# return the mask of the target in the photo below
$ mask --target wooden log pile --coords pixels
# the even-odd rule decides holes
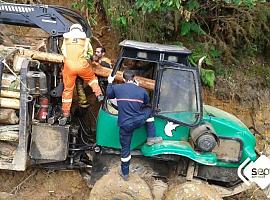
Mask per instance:
[[[20,84],[16,77],[12,74],[5,70],[1,77],[2,78],[0,92],[0,160],[4,160],[7,162],[12,162],[12,161],[17,149],[19,136],[19,119],[16,113],[20,106],[19,100],[20,96],[19,89],[20,91]],[[0,47],[0,56],[3,55]],[[4,55],[5,58],[8,55]]]
[[[19,138],[19,125],[1,125],[0,128],[0,159],[10,162],[12,162],[14,156],[16,152]]]

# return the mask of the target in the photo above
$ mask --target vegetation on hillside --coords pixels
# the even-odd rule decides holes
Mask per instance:
[[[190,61],[197,64],[199,57],[206,56],[206,60],[207,68],[217,71],[221,75],[220,66],[227,64],[239,64],[242,58],[250,58],[258,55],[262,55],[269,48],[270,28],[269,23],[270,15],[269,2],[262,0],[127,0],[77,0],[74,6],[84,12],[89,11],[88,18],[91,23],[95,23],[95,8],[102,9],[103,13],[119,38],[119,41],[123,39],[131,39],[150,42],[167,43],[185,45],[193,51]],[[212,87],[214,82],[213,80],[206,80],[202,78],[203,82]],[[207,79],[215,79],[211,74],[204,76]]]

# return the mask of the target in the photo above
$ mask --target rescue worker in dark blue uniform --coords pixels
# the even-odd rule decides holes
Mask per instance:
[[[130,149],[131,141],[134,130],[146,124],[147,132],[147,144],[151,145],[162,142],[162,137],[156,137],[154,122],[153,111],[147,104],[149,104],[149,97],[145,89],[139,87],[137,82],[134,78],[134,72],[126,70],[123,74],[124,84],[111,85],[115,77],[109,76],[108,79],[107,95],[110,100],[116,98],[118,109],[118,124],[120,128],[121,157],[121,169],[120,174],[125,181],[128,180],[130,160],[131,160]]]

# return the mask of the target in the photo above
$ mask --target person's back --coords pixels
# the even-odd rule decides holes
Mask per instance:
[[[87,65],[88,63],[85,57],[86,57],[87,47],[86,49],[87,44],[88,46],[89,40],[88,38],[83,39],[81,38],[66,38],[65,41],[66,49],[66,53],[65,62],[67,62],[78,65],[77,64],[79,63],[83,66]]]
[[[65,32],[63,36],[64,38],[63,43],[61,48],[64,58],[64,62],[70,66],[74,66],[83,67],[88,65],[87,58],[94,53],[91,45],[90,43],[90,39],[86,37],[86,35],[82,28],[79,24],[75,24],[70,27],[71,31],[66,33]]]
[[[115,97],[117,101],[118,109],[118,122],[119,126],[123,126],[139,120],[141,120],[145,118],[145,112],[143,111],[143,107],[147,104],[149,100],[147,92],[142,88],[133,83],[123,83],[125,84],[111,85],[111,86]]]
[[[64,40],[61,48],[64,58],[64,67],[62,71],[63,80],[64,86],[64,90],[62,94],[62,117],[58,119],[60,125],[64,125],[70,121],[70,110],[72,103],[73,92],[75,85],[76,78],[79,76],[90,86],[98,99],[102,99],[102,93],[98,83],[97,77],[95,75],[90,63],[88,63],[88,60],[91,56],[93,52],[90,42],[89,38],[86,38],[86,35],[81,25],[79,24],[74,24],[70,27],[70,31],[63,34]]]

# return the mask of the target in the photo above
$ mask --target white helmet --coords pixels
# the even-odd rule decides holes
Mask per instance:
[[[83,31],[83,29],[81,25],[79,24],[73,24],[72,26],[71,24],[70,31],[71,31],[75,29],[77,29],[81,31],[82,33]]]

